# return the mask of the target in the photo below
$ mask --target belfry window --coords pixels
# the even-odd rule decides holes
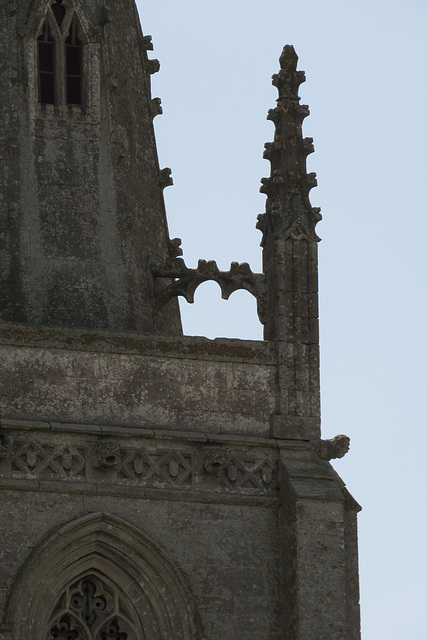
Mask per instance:
[[[38,39],[38,70],[39,102],[43,104],[83,105],[83,43],[81,39],[79,25],[74,10],[69,0],[54,0],[49,6],[41,34]]]

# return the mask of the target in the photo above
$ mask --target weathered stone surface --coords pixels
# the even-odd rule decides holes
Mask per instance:
[[[288,625],[284,637],[288,639],[301,638],[313,640],[329,640],[353,638],[360,638],[360,624],[358,606],[359,592],[354,588],[358,576],[354,553],[355,513],[358,507],[354,508],[349,520],[346,494],[326,463],[315,463],[310,471],[310,464],[307,460],[301,464],[284,460],[282,470],[282,539],[284,558],[284,576],[285,608]]]
[[[10,586],[21,567],[20,559],[26,557],[46,535],[65,523],[86,513],[104,511],[113,512],[148,535],[154,540],[160,541],[168,556],[180,566],[189,580],[192,591],[196,594],[205,632],[214,637],[226,633],[229,638],[240,633],[240,637],[275,637],[280,631],[280,620],[277,608],[278,569],[275,551],[277,535],[277,509],[267,510],[254,507],[201,504],[197,506],[197,518],[194,517],[194,505],[181,502],[134,500],[131,495],[115,500],[110,497],[84,496],[71,498],[63,509],[63,495],[41,493],[8,492],[1,503],[10,515],[8,531],[12,525],[16,534],[10,544],[10,554],[2,569],[3,577],[9,576],[5,583]],[[247,531],[244,550],[241,546],[241,530]],[[262,617],[254,613],[262,609],[265,613]],[[266,540],[260,548],[259,539]],[[21,508],[17,511],[17,497]],[[47,516],[50,522],[46,528]]]
[[[110,3],[107,11],[102,0],[67,2],[68,12],[76,11],[83,44],[83,97],[81,106],[65,104],[39,104],[37,44],[49,3],[14,0],[0,6],[1,40],[5,54],[0,61],[1,92],[0,97],[0,163],[3,169],[0,187],[0,320],[181,334],[178,304],[172,300],[161,311],[155,307],[151,263],[166,260],[168,235],[152,121],[150,81],[151,70],[133,1]]]
[[[174,500],[184,497],[188,501],[204,501],[208,500],[256,503],[270,505],[277,503],[277,476],[279,449],[270,439],[219,436],[216,446],[210,441],[214,434],[179,432],[92,425],[48,423],[39,423],[2,419],[0,423],[3,443],[0,459],[0,483],[4,486],[18,486],[28,479],[41,482],[52,491],[90,494],[98,492],[100,484],[107,485],[113,491],[129,488],[139,491],[140,495],[163,495]],[[64,482],[62,489],[57,485]]]
[[[47,533],[85,514],[101,511],[114,514],[160,543],[169,558],[183,570],[197,599],[199,612],[209,638],[221,633],[230,638],[240,630],[241,637],[297,637],[290,634],[296,615],[302,638],[348,637],[340,633],[345,620],[345,590],[340,582],[353,580],[352,540],[345,532],[343,505],[349,503],[328,462],[312,459],[312,449],[306,445],[295,448],[286,441],[252,439],[246,436],[228,441],[223,437],[221,446],[224,456],[217,474],[209,473],[203,462],[210,449],[203,435],[163,432],[163,439],[157,434],[117,428],[105,431],[102,426],[78,429],[78,425],[29,424],[3,419],[1,429],[13,440],[8,454],[0,460],[2,507],[9,516],[0,520],[11,552],[1,568],[6,597],[10,593],[17,575],[21,569],[21,558],[28,557],[33,547],[38,548]],[[279,574],[281,553],[292,553],[291,535],[297,536],[299,570],[281,594]],[[338,617],[335,609],[338,593],[343,600],[343,621]],[[288,605],[295,600],[298,611],[282,617]],[[280,493],[277,475],[279,460],[283,467]],[[307,564],[307,576],[301,568]]]
[[[270,436],[270,417],[275,411],[274,401],[275,383],[274,352],[267,343],[224,341],[195,340],[191,338],[161,339],[157,342],[148,337],[146,345],[142,336],[134,339],[132,335],[69,332],[73,350],[65,349],[59,338],[66,338],[65,330],[50,342],[38,340],[32,347],[32,332],[15,326],[10,330],[21,335],[23,346],[1,345],[0,352],[3,374],[0,380],[0,406],[3,417],[60,422],[98,423],[145,428],[152,427],[192,431],[210,431],[218,433],[256,435],[266,437]],[[84,352],[85,346],[92,337],[91,352]],[[52,328],[48,335],[53,336],[55,332]],[[216,352],[216,360],[211,357]]]
[[[257,225],[263,231],[264,274],[253,274],[248,265],[232,263],[229,272],[220,272],[213,261],[200,261],[197,269],[186,269],[177,239],[169,241],[161,189],[172,183],[169,168],[159,170],[151,119],[161,111],[159,99],[150,97],[150,76],[160,65],[146,56],[152,40],[141,33],[133,0],[11,0],[0,5],[0,164],[0,608],[0,640],[233,640],[358,640],[360,636],[357,565],[357,505],[328,461],[347,453],[347,436],[321,441],[318,333],[316,211],[307,197],[316,179],[305,171],[305,158],[313,149],[311,139],[302,140],[301,124],[309,109],[299,105],[298,88],[305,74],[296,70],[296,53],[285,46],[279,73],[272,78],[280,93],[277,107],[268,114],[276,127],[275,140],[265,148],[273,169],[261,188],[268,195],[266,211]],[[266,342],[182,337],[175,294],[190,298],[199,282],[212,278],[220,283],[225,298],[239,286],[258,297],[258,310],[265,325]],[[41,35],[55,62],[43,71],[38,39]],[[66,62],[78,49],[84,62],[70,73]],[[70,88],[82,74],[82,98],[69,99]]]

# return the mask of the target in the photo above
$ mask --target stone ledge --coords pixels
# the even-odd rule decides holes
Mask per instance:
[[[72,433],[101,436],[109,436],[117,438],[153,438],[173,440],[183,440],[187,442],[194,442],[210,444],[232,444],[252,447],[259,446],[283,450],[289,450],[312,451],[312,446],[307,440],[266,438],[248,435],[231,435],[206,432],[182,431],[167,429],[119,426],[73,423],[67,423],[0,418],[0,429],[37,432],[41,431],[54,432],[67,434]]]
[[[168,489],[148,487],[136,487],[108,485],[65,482],[35,481],[24,479],[0,479],[0,491],[26,491],[44,493],[75,494],[80,495],[115,496],[141,500],[143,498],[150,500],[163,500],[185,502],[248,506],[253,507],[278,508],[282,505],[279,497],[218,493],[203,491],[176,491]]]
[[[65,327],[55,327],[43,325],[30,325],[6,322],[0,324],[0,345],[62,350],[105,353],[116,353],[130,355],[140,355],[156,357],[217,361],[246,362],[250,364],[276,365],[277,360],[275,346],[273,342],[219,338],[212,340],[204,337],[188,336],[165,336],[127,332],[114,332],[106,330],[84,329]]]
[[[166,490],[178,494],[192,491],[198,494],[237,495],[248,497],[274,497],[277,492],[279,479],[277,475],[279,462],[285,478],[314,480],[325,479],[337,481],[337,476],[328,462],[317,459],[312,444],[308,442],[286,441],[256,437],[220,436],[208,433],[130,428],[111,426],[28,421],[1,419],[0,476],[4,481],[30,482],[30,486],[62,483],[68,487],[76,485],[111,486],[132,490]]]

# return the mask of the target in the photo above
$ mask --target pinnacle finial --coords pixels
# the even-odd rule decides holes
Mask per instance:
[[[293,46],[291,45],[285,45],[279,58],[280,66],[280,71],[272,76],[272,82],[274,86],[276,86],[279,92],[279,96],[278,100],[285,99],[293,99],[299,101],[298,91],[299,87],[306,80],[304,71],[297,71],[297,67],[298,57]]]
[[[306,157],[314,151],[312,138],[302,139],[302,122],[309,113],[308,106],[299,104],[300,98],[298,94],[299,87],[305,80],[305,72],[297,70],[298,57],[292,45],[287,45],[283,48],[280,58],[280,71],[272,77],[272,83],[278,90],[277,106],[269,111],[267,118],[275,123],[274,141],[265,145],[264,157],[271,162],[271,173],[269,178],[263,178],[260,192],[267,194],[266,212],[257,225],[264,233],[263,244],[267,233],[287,237],[293,234],[312,240],[318,240],[315,230],[316,224],[320,218],[319,209],[312,208],[309,199],[310,190],[317,185],[315,174],[306,172]]]
[[[281,69],[287,69],[291,70],[296,71],[297,64],[298,60],[298,56],[293,46],[291,45],[284,45],[281,55],[279,59]]]

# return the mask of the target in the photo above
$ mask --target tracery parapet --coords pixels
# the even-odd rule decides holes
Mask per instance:
[[[157,307],[161,307],[170,299],[177,296],[183,296],[189,304],[194,302],[194,295],[198,286],[207,281],[214,281],[218,283],[221,289],[221,297],[227,301],[234,291],[243,289],[254,295],[257,300],[257,308],[260,321],[264,321],[264,311],[265,283],[263,274],[253,273],[248,263],[242,263],[232,262],[229,271],[220,271],[215,261],[199,260],[197,268],[188,268],[182,258],[181,240],[177,238],[169,241],[169,258],[164,266],[153,266],[152,271],[154,278],[162,278],[174,280],[164,288],[159,288],[157,294]]]

